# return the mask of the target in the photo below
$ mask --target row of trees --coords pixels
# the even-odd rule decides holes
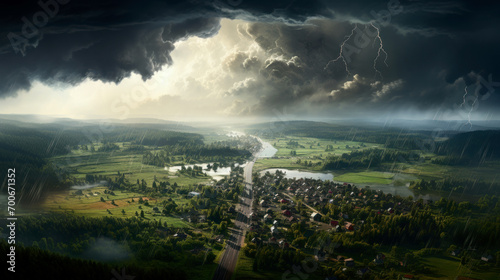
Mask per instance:
[[[473,179],[464,179],[446,178],[441,180],[427,180],[423,179],[418,181],[411,182],[410,188],[421,191],[434,190],[449,192],[465,193],[478,195],[487,194],[500,194],[500,184],[493,182],[485,182],[481,180]]]
[[[398,151],[379,149],[365,149],[367,150],[353,151],[350,153],[345,153],[340,156],[331,156],[326,159],[323,165],[323,170],[328,170],[346,168],[359,168],[378,167],[381,163],[392,162],[399,162],[416,161],[420,160],[420,155],[414,152]]]

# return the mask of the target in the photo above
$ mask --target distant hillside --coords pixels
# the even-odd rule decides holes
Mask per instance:
[[[479,163],[486,160],[499,159],[500,157],[500,130],[488,130],[486,131],[476,131],[458,134],[451,137],[447,140],[437,145],[437,154],[447,156],[452,160],[451,163],[455,162],[456,163]]]
[[[322,122],[306,121],[286,121],[284,122],[273,122],[257,124],[248,126],[247,131],[251,134],[269,138],[281,136],[285,135],[311,137],[326,139],[345,140],[383,144],[389,147],[404,149],[420,149],[416,140],[430,136],[431,131],[412,131],[395,128],[369,127],[335,124]]]
[[[47,191],[60,189],[70,185],[70,178],[63,172],[49,162],[50,157],[66,154],[82,145],[101,143],[128,142],[139,145],[163,146],[168,145],[198,145],[203,144],[203,136],[199,134],[155,129],[138,125],[116,125],[112,128],[102,127],[97,124],[89,124],[73,123],[73,125],[56,123],[30,123],[13,120],[0,120],[0,170],[3,170],[3,175],[0,175],[0,192],[6,193],[7,189],[6,170],[10,168],[16,168],[16,197],[19,203],[37,203]]]

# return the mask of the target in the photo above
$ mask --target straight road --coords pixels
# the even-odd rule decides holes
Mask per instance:
[[[240,249],[244,242],[247,226],[250,221],[249,216],[251,212],[253,199],[252,186],[252,171],[255,159],[246,164],[244,171],[244,180],[245,186],[244,191],[240,196],[240,204],[235,208],[238,210],[234,228],[230,228],[231,234],[226,244],[226,248],[220,260],[219,264],[213,277],[213,280],[230,280],[235,269]]]

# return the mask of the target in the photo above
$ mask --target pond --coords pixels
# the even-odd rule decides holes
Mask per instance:
[[[266,169],[260,172],[260,175],[262,175],[269,171],[272,174],[276,173],[277,169],[281,172],[285,172],[285,178],[291,179],[296,178],[298,179],[301,178],[317,179],[322,180],[333,180],[334,176],[332,175],[334,174],[328,173],[310,172],[297,170],[291,170],[280,168],[274,168],[270,169]]]
[[[192,168],[196,165],[196,166],[200,166],[203,168],[203,172],[210,176],[214,179],[216,180],[220,180],[224,178],[225,176],[229,176],[231,171],[231,167],[221,167],[217,168],[217,171],[212,170],[214,169],[206,170],[209,164],[213,165],[213,163],[201,163],[199,164],[183,165],[185,166],[185,168],[191,167]],[[174,175],[177,171],[181,170],[182,166],[173,166],[169,167],[165,167],[164,169]],[[247,163],[238,166],[244,167]]]

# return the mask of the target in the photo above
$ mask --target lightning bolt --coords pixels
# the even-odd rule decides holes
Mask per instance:
[[[469,122],[465,123],[470,125],[470,130],[472,127],[471,118],[471,114],[474,108],[474,106],[478,100],[478,96],[477,94],[474,100],[468,113],[468,121]]]
[[[344,57],[343,54],[343,50],[344,46],[349,39],[353,36],[355,31],[357,27],[357,23],[351,31],[351,34],[347,36],[345,40],[342,43],[340,49],[339,56],[335,59],[334,60],[330,60],[324,68],[325,71],[331,63],[334,63],[340,59],[342,59],[343,62],[345,66],[345,69],[349,76],[352,76],[351,72],[349,71],[347,62]]]
[[[468,92],[467,90],[468,86],[466,84],[465,89],[465,94],[463,96],[463,101],[460,105],[459,107],[463,107],[461,106],[465,105],[466,99],[467,94],[468,96]]]
[[[469,125],[471,130],[472,127],[471,116],[474,109],[474,107],[478,100],[479,96],[478,92],[476,92],[474,101],[473,102],[468,112],[467,117],[467,122],[464,123],[460,128],[466,125]],[[462,108],[466,103],[466,97],[468,94],[468,86],[466,85],[464,90],[465,92],[463,96],[463,101],[459,106],[459,108]]]
[[[380,30],[372,23],[370,23],[371,26],[376,29],[377,33],[376,38],[375,36],[374,42],[374,44],[377,38],[379,41],[379,47],[378,49],[376,58],[374,60],[373,67],[375,71],[379,74],[382,79],[383,77],[381,73],[377,68],[376,65],[381,53],[382,52],[383,52],[385,56],[384,63],[388,68],[387,59],[388,55],[385,50],[383,46],[383,42],[380,36]]]

